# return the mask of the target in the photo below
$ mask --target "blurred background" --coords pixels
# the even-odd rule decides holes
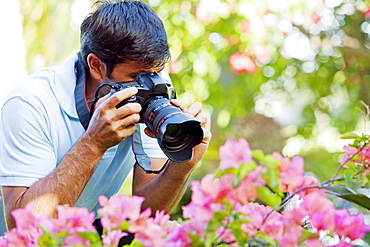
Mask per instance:
[[[163,21],[167,32],[172,58],[167,67],[180,99],[187,105],[199,100],[210,117],[210,128],[213,136],[210,148],[202,162],[193,175],[193,179],[198,179],[207,173],[216,171],[219,162],[218,149],[229,138],[236,140],[243,137],[249,142],[252,149],[262,149],[266,155],[277,150],[287,156],[301,155],[305,158],[305,170],[312,173],[322,181],[331,177],[341,161],[343,146],[349,141],[338,138],[345,132],[355,132],[359,135],[370,132],[370,126],[366,129],[367,107],[370,103],[369,89],[370,85],[370,2],[359,0],[198,0],[173,1],[147,0]],[[60,65],[72,50],[79,50],[79,25],[90,11],[94,1],[86,0],[12,0],[3,4],[0,10],[0,88],[0,103],[2,104],[8,91],[25,76],[43,67]],[[129,193],[124,185],[122,192]]]

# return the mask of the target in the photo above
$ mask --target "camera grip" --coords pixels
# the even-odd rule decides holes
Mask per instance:
[[[136,95],[135,95],[131,96],[132,97],[126,99],[122,101],[118,104],[117,103],[116,108],[119,108],[128,103],[133,103],[137,102],[139,103],[137,100],[137,99]]]

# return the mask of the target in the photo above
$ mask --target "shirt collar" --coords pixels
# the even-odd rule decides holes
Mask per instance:
[[[55,76],[55,80],[56,96],[60,104],[63,109],[69,116],[74,118],[78,118],[77,112],[75,106],[75,99],[74,92],[76,85],[76,76],[77,70],[75,69],[75,65],[78,60],[78,51],[73,51],[66,60],[61,66],[56,69]]]

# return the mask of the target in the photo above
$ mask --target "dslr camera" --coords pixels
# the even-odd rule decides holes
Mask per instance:
[[[142,72],[137,75],[135,81],[127,81],[115,83],[114,87],[112,87],[111,94],[129,87],[134,87],[138,88],[138,93],[130,98],[119,103],[116,107],[118,108],[130,102],[138,102],[142,106],[139,123],[145,123],[147,127],[151,130],[156,137],[159,145],[168,158],[175,162],[184,162],[190,160],[192,156],[192,149],[202,141],[203,137],[203,131],[198,120],[189,114],[182,112],[178,107],[171,105],[170,100],[176,98],[176,93],[171,83],[165,80],[158,74],[154,72]]]

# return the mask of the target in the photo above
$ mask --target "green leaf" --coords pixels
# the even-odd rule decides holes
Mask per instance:
[[[361,137],[355,133],[346,133],[344,134],[341,136],[340,135],[340,139],[355,139]]]
[[[246,164],[241,164],[238,170],[238,175],[240,178],[244,178],[246,175],[247,174],[252,171],[257,167],[257,163],[254,161],[252,161]]]
[[[271,155],[267,155],[265,158],[265,163],[263,164],[267,169],[267,171],[261,175],[262,177],[266,182],[269,188],[275,193],[277,193],[283,199],[284,195],[280,188],[280,179],[279,172],[277,166],[279,164]]]
[[[370,198],[365,195],[356,193],[356,192],[347,187],[341,186],[330,186],[323,188],[326,193],[331,194],[344,199],[350,202],[357,204],[362,207],[367,209],[370,210]]]
[[[120,230],[125,231],[123,232],[128,231],[128,228],[130,224],[128,220],[125,220],[121,222]]]
[[[227,169],[218,170],[215,175],[216,177],[220,177],[226,174],[236,174],[238,173],[238,169],[234,168],[225,168]]]
[[[141,243],[137,241],[139,240],[135,239],[128,245],[124,245],[126,246],[135,247],[143,247],[145,246]]]
[[[252,157],[256,159],[261,161],[264,160],[264,156],[265,158],[263,151],[261,150],[252,150]]]
[[[276,209],[278,209],[282,199],[279,195],[275,193],[266,187],[257,187],[256,190],[257,188],[258,199],[266,205],[270,206]]]
[[[57,241],[56,238],[53,234],[45,233],[45,234],[41,236],[38,240],[38,245],[41,246],[58,246],[56,245]]]
[[[364,239],[363,237],[362,239],[363,241],[369,244],[370,244],[370,232],[366,232],[365,235]]]
[[[207,228],[205,234],[205,246],[212,246],[212,244],[214,241],[218,241],[216,234],[216,230],[222,225],[222,221],[226,218],[227,212],[221,211],[216,211],[212,219],[208,222]]]
[[[241,164],[239,168],[235,178],[233,182],[233,187],[236,188],[239,184],[241,180],[243,180],[248,173],[252,171],[257,167],[257,163],[254,161],[252,161],[246,164]]]
[[[303,229],[301,239],[300,237],[300,241],[302,241],[302,242],[307,240],[308,239],[309,239],[315,236],[315,233],[313,233],[305,229]]]
[[[96,243],[101,241],[100,234],[99,236],[98,232],[94,231],[88,231],[84,232],[80,232],[77,234],[86,240],[90,241],[92,243]]]

